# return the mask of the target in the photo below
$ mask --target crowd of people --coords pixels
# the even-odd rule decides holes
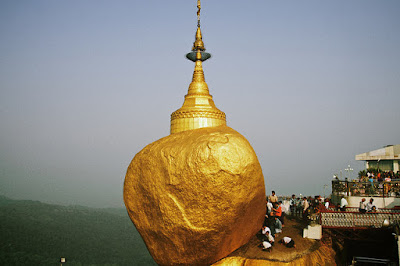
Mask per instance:
[[[369,168],[369,169],[361,171],[360,170],[359,176],[360,182],[365,181],[363,182],[370,181],[380,182],[384,181],[389,182],[393,180],[394,179],[400,179],[400,171],[395,172],[391,171],[383,171],[379,169]]]
[[[355,196],[381,196],[394,197],[392,196],[400,197],[400,175],[399,171],[395,172],[391,171],[384,171],[377,169],[370,168],[366,170],[360,171],[357,179],[349,180],[346,177],[345,180],[340,180],[336,175],[332,183],[332,189],[336,192],[341,192]]]
[[[289,204],[285,206],[278,198],[274,190],[271,195],[266,198],[266,213],[263,225],[259,234],[261,241],[260,247],[265,251],[270,251],[274,245],[276,236],[283,232],[283,228],[285,227],[285,216],[288,215],[306,220],[310,219],[311,214],[318,214],[319,212],[328,210],[333,208],[337,211],[345,211],[348,206],[348,202],[343,195],[339,205],[332,205],[328,198],[322,200],[321,196],[309,197],[297,197],[293,194],[288,202]],[[364,213],[377,211],[377,207],[374,203],[374,199],[372,197],[367,203],[365,198],[362,199],[359,205],[359,212]],[[289,248],[296,247],[294,240],[289,236],[284,236],[279,242]]]
[[[284,231],[285,223],[285,217],[288,215],[308,221],[310,218],[311,214],[326,210],[330,207],[330,203],[329,199],[322,200],[321,196],[309,197],[297,197],[293,194],[288,202],[289,204],[285,206],[278,198],[274,190],[271,195],[266,198],[266,213],[263,226],[260,232],[261,242],[260,246],[265,251],[271,251],[272,248],[275,242],[275,238]],[[289,248],[296,248],[295,241],[290,236],[285,236],[278,242]]]
[[[304,219],[305,220],[309,219],[310,214],[317,213],[318,213],[323,210],[328,210],[331,204],[328,198],[326,198],[322,200],[321,196],[318,195],[313,198],[311,197],[305,197],[301,198],[297,197],[293,194],[289,200],[290,212],[292,215],[300,217]]]
[[[267,197],[266,206],[266,213],[263,226],[260,233],[261,242],[260,247],[265,251],[271,251],[273,245],[274,245],[276,236],[282,233],[285,221],[285,216],[287,212],[286,208],[278,198],[273,190],[271,195]],[[289,248],[295,247],[295,243],[293,239],[288,236],[284,236],[279,242]]]
[[[376,212],[378,208],[376,206],[374,203],[374,199],[372,198],[370,198],[369,203],[368,201],[367,203],[365,198],[362,198],[359,204],[359,212],[361,213],[372,212]],[[347,206],[348,208],[348,203],[344,196],[342,196],[341,199],[340,204],[338,208],[341,211],[346,211]]]

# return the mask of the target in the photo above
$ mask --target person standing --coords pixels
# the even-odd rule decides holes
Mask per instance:
[[[302,198],[298,197],[297,200],[296,215],[300,217],[302,213],[303,207],[303,202]]]
[[[326,210],[329,210],[329,199],[327,198],[326,197],[324,205]]]
[[[296,194],[293,194],[289,202],[290,206],[290,212],[291,216],[295,216],[296,212],[297,202],[295,195]]]
[[[309,204],[307,200],[307,197],[304,197],[302,203],[302,211],[303,219],[306,219],[307,218],[307,214],[309,206]]]
[[[344,196],[342,196],[340,204],[340,209],[341,211],[345,211],[347,206],[348,206],[348,203]]]
[[[281,208],[281,215],[279,219],[281,220],[282,224],[283,228],[284,226],[284,219],[286,214],[286,210],[287,211],[285,206],[282,203],[282,201],[279,201],[278,204],[279,207],[277,208]]]
[[[268,200],[273,204],[278,202],[278,198],[275,194],[275,191],[272,191],[272,196],[271,194],[268,198]]]

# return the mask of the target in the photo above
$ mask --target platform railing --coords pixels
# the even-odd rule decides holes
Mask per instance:
[[[384,209],[380,212],[368,213],[364,213],[352,211],[324,211],[320,212],[319,217],[319,222],[323,228],[352,228],[356,229],[379,228],[383,227],[384,221],[387,220],[387,222],[392,223],[395,221],[400,221],[400,212],[385,212],[389,209]]]
[[[375,213],[400,213],[400,209],[381,208],[380,208],[376,210]],[[340,211],[343,212],[359,212],[359,208],[355,207],[346,207],[344,211]],[[337,207],[331,206],[327,209],[329,210],[324,210],[324,212],[339,212],[339,208]]]
[[[382,181],[372,181],[374,182],[366,181],[361,181],[355,180],[351,181],[334,179],[336,180],[332,180],[332,194],[337,195],[354,196],[377,197],[400,197],[400,180]]]

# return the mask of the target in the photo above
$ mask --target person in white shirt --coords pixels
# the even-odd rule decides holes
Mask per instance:
[[[264,225],[261,231],[262,235],[266,235],[268,233],[266,232],[271,233],[271,231],[269,227],[265,226]]]
[[[272,246],[274,243],[274,238],[269,231],[268,233],[267,231],[266,235],[268,239],[268,242],[271,243]]]
[[[348,202],[347,201],[344,197],[345,196],[342,196],[340,204],[340,209],[341,211],[345,211],[347,206],[348,206]]]
[[[262,241],[267,241],[271,243],[272,245],[274,242],[274,237],[272,236],[270,228],[269,228],[265,226],[265,228],[264,226],[261,232],[262,232]]]
[[[306,197],[304,197],[302,202],[303,214],[303,219],[306,219],[307,217],[307,213],[309,206],[309,204]]]
[[[325,209],[328,210],[329,208],[329,201],[326,197],[325,202]]]
[[[287,247],[289,248],[293,247],[295,248],[296,246],[294,240],[289,237],[283,237],[280,242],[281,243]]]
[[[266,229],[270,229],[267,227],[265,229],[264,227],[262,231],[263,233],[263,237],[262,242],[260,246],[263,247],[263,251],[270,251],[270,248],[273,246],[274,242],[274,237],[272,236],[270,231]]]
[[[267,213],[269,216],[272,210],[273,206],[273,205],[269,200],[266,205],[267,205]]]
[[[265,251],[269,251],[270,253],[272,245],[272,244],[267,241],[263,241],[261,245],[262,246],[262,250]]]
[[[368,212],[372,212],[374,208],[374,212],[375,210],[376,212],[377,208],[373,203],[374,199],[372,197],[370,200],[366,205],[366,211]]]

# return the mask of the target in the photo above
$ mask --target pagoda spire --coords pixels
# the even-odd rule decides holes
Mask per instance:
[[[192,79],[188,89],[188,93],[186,96],[182,107],[171,114],[171,134],[183,131],[206,127],[213,127],[222,125],[226,125],[226,115],[215,106],[213,99],[209,92],[208,86],[205,80],[202,63],[211,57],[211,54],[207,53],[204,44],[200,27],[200,15],[201,5],[200,0],[197,0],[197,28],[195,36],[195,40],[193,44],[192,51],[185,56],[190,60],[195,62],[195,66]]]

